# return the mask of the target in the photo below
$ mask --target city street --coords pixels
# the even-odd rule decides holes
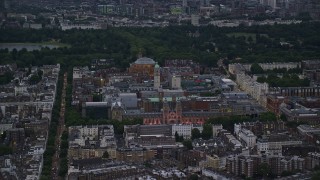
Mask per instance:
[[[52,162],[52,171],[51,176],[53,180],[56,180],[61,179],[58,174],[59,172],[59,166],[60,160],[59,156],[60,152],[60,146],[61,142],[60,142],[62,134],[65,129],[65,120],[64,122],[65,106],[66,89],[67,83],[67,73],[65,73],[64,76],[64,81],[63,86],[61,103],[60,116],[58,125],[57,130],[57,134],[55,138],[55,145],[56,149]]]

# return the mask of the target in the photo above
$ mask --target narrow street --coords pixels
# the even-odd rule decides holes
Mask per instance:
[[[65,129],[65,122],[64,118],[65,112],[65,99],[66,95],[67,77],[67,73],[64,74],[64,75],[62,95],[61,104],[60,115],[59,122],[57,128],[57,133],[55,139],[55,145],[56,149],[54,156],[52,160],[52,171],[51,176],[53,180],[56,180],[61,179],[58,174],[59,173],[59,169],[60,157],[59,159],[60,150],[61,138],[62,134]]]

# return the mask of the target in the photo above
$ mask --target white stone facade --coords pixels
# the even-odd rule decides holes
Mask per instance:
[[[179,75],[172,75],[170,79],[170,87],[173,89],[181,89],[181,76]]]
[[[257,144],[257,148],[258,154],[278,155],[282,155],[282,146],[297,145],[301,145],[302,143],[302,141],[274,141],[270,142],[266,141],[258,141]]]
[[[172,125],[172,134],[174,137],[176,131],[180,136],[182,135],[185,139],[189,139],[191,138],[192,126],[192,125],[179,124],[176,124]]]
[[[181,135],[186,139],[190,139],[192,135],[192,129],[193,129],[197,128],[200,132],[201,134],[203,130],[203,126],[201,125],[179,124],[175,124],[173,125],[172,126],[172,136],[174,136],[176,131],[181,137]]]
[[[293,62],[281,63],[276,62],[272,63],[258,63],[260,67],[264,70],[282,69],[284,68],[288,70],[289,69],[293,69],[299,67],[299,68],[301,67],[301,63],[299,62]],[[250,71],[251,67],[252,64],[247,64],[233,63],[228,65],[228,71],[232,74],[236,74],[240,72],[249,71]]]
[[[244,73],[240,73],[236,75],[236,81],[240,88],[249,94],[255,99],[263,106],[266,107],[266,94],[268,93],[269,89],[269,85],[266,83],[260,83],[256,82],[253,78],[248,75],[247,75]]]
[[[244,142],[245,146],[251,148],[255,147],[256,143],[257,136],[256,136],[249,130],[243,128],[243,129],[240,130],[239,135],[238,135],[240,140],[243,142]]]
[[[69,132],[70,136],[73,136],[73,138],[69,139],[69,146],[71,147],[76,146],[74,147],[78,146],[82,147],[86,145],[86,142],[88,139],[90,144],[96,144],[97,141],[99,141],[99,147],[102,148],[115,147],[116,143],[115,142],[114,133],[114,129],[112,125],[98,125],[96,126],[73,126],[69,127]]]

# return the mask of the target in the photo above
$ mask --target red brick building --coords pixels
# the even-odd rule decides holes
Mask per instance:
[[[149,77],[153,77],[154,73],[154,67],[156,63],[155,62],[153,59],[145,57],[140,57],[142,58],[137,59],[134,63],[130,64],[129,70],[128,68],[129,73],[135,73],[140,74],[149,75]]]
[[[165,101],[164,103],[163,101],[163,111],[160,113],[152,113],[153,115],[154,116],[144,117],[144,124],[202,124],[210,117],[215,114],[215,115],[218,113],[212,112],[192,112],[194,111],[183,112],[181,102],[177,100],[175,108],[173,111],[169,106],[169,103]]]
[[[279,108],[281,104],[281,103],[285,103],[287,102],[287,98],[283,96],[269,95],[267,97],[267,109],[272,112],[276,114],[276,115],[280,115],[280,111]]]

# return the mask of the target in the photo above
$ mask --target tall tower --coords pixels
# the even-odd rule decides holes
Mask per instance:
[[[156,63],[154,67],[154,89],[158,90],[160,87],[160,66]]]
[[[167,124],[168,118],[169,112],[170,114],[170,109],[169,104],[166,99],[163,101],[163,117],[161,125],[162,124]]]
[[[178,123],[182,123],[181,122],[182,117],[181,119],[182,116],[182,105],[180,99],[177,99],[176,102],[176,118],[178,119],[176,119]]]
[[[118,121],[122,121],[122,117],[124,112],[123,107],[120,106],[122,105],[118,102],[116,102],[112,104],[111,111],[111,119],[118,120]]]

